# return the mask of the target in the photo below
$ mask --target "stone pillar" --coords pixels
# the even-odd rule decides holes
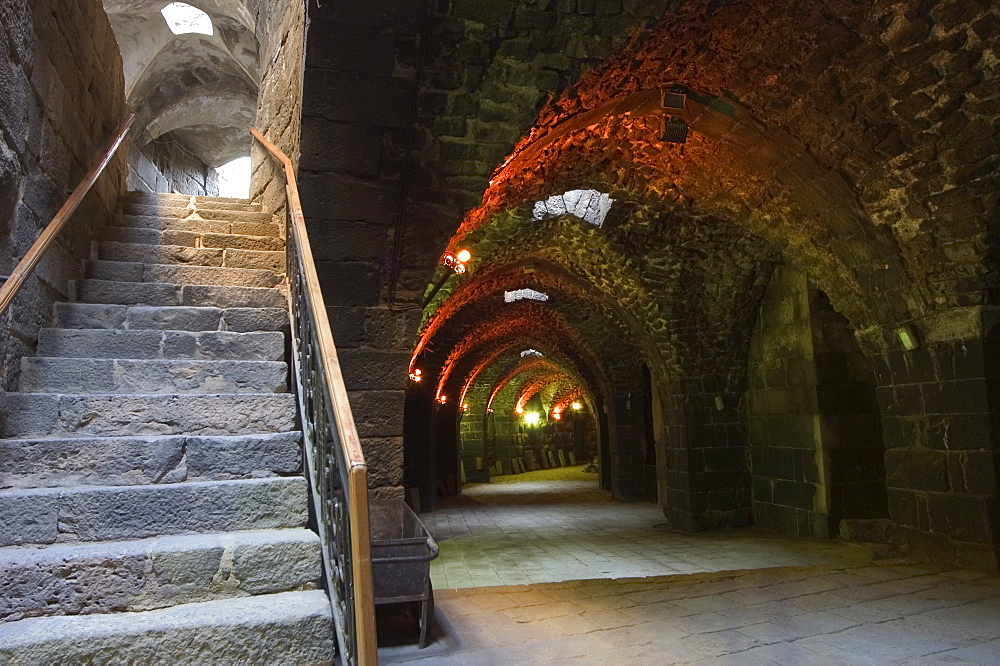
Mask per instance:
[[[906,351],[901,344],[886,353],[874,356],[879,384],[877,394],[882,414],[889,506],[894,539],[905,551],[986,570],[997,571],[998,527],[998,444],[1000,437],[995,411],[1000,408],[1000,357],[996,353],[1000,331],[993,321],[982,322],[980,308],[971,308],[934,319],[914,322],[907,331],[920,346]],[[955,339],[954,334],[964,332],[968,335]],[[974,335],[984,329],[985,335]]]
[[[746,433],[737,408],[744,389],[744,379],[709,377],[695,380],[679,381],[665,387],[663,405],[665,427],[657,458],[666,462],[666,469],[659,472],[663,492],[659,501],[672,525],[678,529],[700,531],[745,525],[752,522],[749,472],[746,462]]]

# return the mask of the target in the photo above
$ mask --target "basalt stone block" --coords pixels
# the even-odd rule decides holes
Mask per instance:
[[[309,590],[196,603],[137,613],[121,614],[90,614],[68,617],[33,618],[0,625],[0,660],[34,663],[98,663],[109,653],[126,663],[188,662],[193,653],[206,662],[228,663],[248,660],[261,663],[324,663],[334,653],[332,616],[328,597],[322,590]]]
[[[29,617],[147,610],[189,603],[306,588],[312,585],[320,573],[319,539],[315,533],[304,529],[238,531],[230,535],[217,534],[172,536],[157,539],[78,545],[57,545],[42,549],[8,550],[0,555],[0,621],[15,621]]]
[[[188,475],[192,478],[243,478],[253,476],[285,475],[298,473],[301,468],[301,433],[295,431],[269,434],[252,434],[237,436],[222,436],[188,437],[186,441],[186,459]]]
[[[283,292],[278,289],[214,285],[185,285],[182,289],[181,302],[185,306],[229,308],[233,307],[248,308],[283,308],[288,304]]]
[[[182,360],[70,359],[40,357],[23,359],[19,389],[23,392],[66,393],[267,393],[286,391],[287,364],[281,362],[224,360],[208,361]]]
[[[296,411],[294,397],[290,394],[176,395],[106,395],[70,395],[14,393],[7,396],[8,415],[3,424],[2,434],[7,437],[109,436],[191,434],[196,435],[230,435],[293,431]]]
[[[403,436],[403,409],[405,398],[405,391],[399,391],[355,391],[349,392],[349,399],[360,438],[381,438]]]
[[[223,266],[223,250],[216,248],[209,249],[177,246],[118,243],[105,241],[98,245],[98,258],[103,260],[136,262],[153,264],[166,263],[207,266]],[[239,266],[237,267],[268,268],[268,266]]]
[[[286,252],[282,251],[262,251],[246,250],[235,248],[226,248],[224,252],[224,261],[213,265],[224,265],[225,267],[259,269],[269,270],[283,274],[285,270]],[[214,252],[218,250],[206,250],[206,252]]]
[[[54,487],[76,485],[142,485],[157,482],[182,462],[185,437],[181,436],[164,437],[11,439],[0,440],[0,453],[6,463],[0,477],[0,488]]]
[[[345,385],[348,390],[404,390],[408,381],[407,369],[411,353],[404,351],[387,351],[364,348],[366,349],[345,349],[340,352],[340,360],[343,371]]]

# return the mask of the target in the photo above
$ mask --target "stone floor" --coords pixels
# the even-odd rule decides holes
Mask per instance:
[[[639,577],[850,561],[869,561],[869,549],[854,544],[780,538],[752,530],[692,535],[669,531],[660,508],[650,503],[613,503],[609,493],[598,488],[596,474],[585,473],[582,467],[570,467],[495,478],[490,484],[467,484],[462,496],[445,499],[438,510],[420,516],[441,548],[441,555],[432,565],[432,580],[436,589],[525,584],[583,579]]]
[[[612,503],[597,487],[594,477],[574,468],[501,478],[494,483],[467,486],[464,498],[455,498],[436,512],[421,517],[439,540],[442,555],[431,570],[436,590],[436,624],[429,647],[418,650],[407,609],[384,607],[378,615],[381,663],[474,664],[657,664],[690,663],[779,664],[1000,663],[1000,577],[894,560],[873,560],[869,550],[859,545],[766,537],[751,531],[695,536],[657,530],[664,520],[655,506]]]

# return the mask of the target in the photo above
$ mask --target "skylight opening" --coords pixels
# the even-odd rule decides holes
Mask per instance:
[[[528,288],[523,288],[521,289],[513,290],[504,292],[504,298],[505,302],[510,303],[523,299],[527,299],[544,302],[548,300],[549,296],[547,294]]]
[[[243,199],[249,198],[251,174],[251,157],[240,157],[216,169],[218,176],[219,196]]]
[[[214,28],[211,19],[208,14],[197,8],[182,2],[174,2],[164,7],[161,12],[169,28],[174,35],[193,34],[202,34],[210,36],[214,35]]]
[[[533,211],[533,220],[538,221],[544,221],[568,214],[576,216],[597,227],[601,227],[615,200],[606,194],[595,190],[571,190],[561,195],[557,195],[535,203]]]
[[[524,350],[520,354],[520,358],[524,358],[528,356],[537,356],[542,358],[543,354],[537,350],[529,348]]]

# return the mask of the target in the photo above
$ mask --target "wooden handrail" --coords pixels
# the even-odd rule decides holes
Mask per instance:
[[[108,165],[127,135],[135,120],[135,114],[130,114],[122,124],[107,145],[99,160],[93,165],[84,178],[29,249],[0,288],[0,317],[4,313],[54,240]]]
[[[364,501],[348,501],[351,527],[352,573],[354,577],[354,605],[359,663],[365,666],[377,664],[377,645],[374,616],[374,595],[372,583],[367,476],[367,467],[351,409],[314,261],[298,190],[294,165],[286,154],[254,128],[250,128],[250,132],[284,167],[292,232],[298,248],[315,320],[319,351],[324,367],[328,392],[332,399],[338,437],[348,466],[348,479],[350,498],[364,498]]]

